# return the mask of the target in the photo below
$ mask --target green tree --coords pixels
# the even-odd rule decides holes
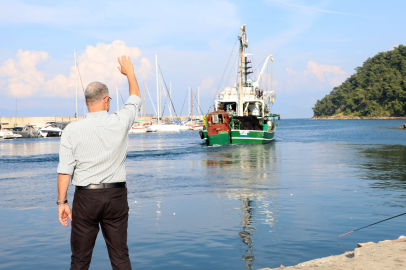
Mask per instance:
[[[313,108],[314,116],[331,116],[342,112],[346,115],[373,116],[406,116],[406,46],[400,45],[392,51],[379,53],[373,57],[368,59],[364,62],[362,67],[355,68],[356,72],[352,75],[338,87],[334,87],[330,94],[317,101]]]

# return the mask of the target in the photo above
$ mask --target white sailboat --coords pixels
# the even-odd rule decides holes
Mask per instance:
[[[157,123],[153,124],[148,127],[147,126],[146,132],[178,132],[181,130],[179,125],[172,123],[167,124],[163,123],[161,123],[160,115],[161,107],[161,91],[162,85],[160,87],[160,78],[158,68],[158,58],[156,53],[156,73],[157,93]],[[168,106],[171,106],[171,99],[169,96],[169,101],[170,105]],[[161,79],[161,84],[162,84],[162,80]]]
[[[189,87],[189,92],[188,90],[189,98],[189,115],[190,121],[186,122],[185,125],[186,127],[187,125],[187,130],[203,130],[203,124],[202,120],[193,119],[193,106],[194,102],[193,97],[193,89]],[[198,112],[199,112],[200,106],[200,102],[199,97],[200,87],[198,87],[197,96],[198,103],[197,107]],[[200,119],[200,114],[198,113],[199,115],[199,119]]]

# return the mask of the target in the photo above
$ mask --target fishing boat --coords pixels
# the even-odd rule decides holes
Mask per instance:
[[[248,48],[248,39],[246,33],[246,25],[243,25],[240,30],[239,43],[239,50],[237,55],[238,67],[235,85],[231,87],[225,87],[215,100],[214,111],[207,114],[204,118],[204,126],[203,130],[199,131],[201,138],[206,140],[206,145],[245,144],[265,144],[273,141],[275,137],[276,121],[280,121],[280,115],[271,113],[269,105],[274,103],[275,95],[272,89],[272,70],[273,56],[268,54],[259,73],[250,66],[252,59],[252,54],[247,52]],[[269,78],[263,79],[264,72],[270,59],[271,69],[270,84],[265,83]]]

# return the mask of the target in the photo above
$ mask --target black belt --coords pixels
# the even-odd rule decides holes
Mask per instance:
[[[91,184],[87,186],[76,186],[76,190],[94,189],[101,189],[118,188],[126,188],[126,182],[118,182],[114,183],[107,183],[95,184]]]

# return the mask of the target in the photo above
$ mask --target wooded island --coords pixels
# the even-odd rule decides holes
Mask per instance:
[[[357,118],[394,117],[402,117],[406,116],[406,46],[400,45],[391,51],[379,53],[373,57],[366,60],[362,67],[356,67],[356,72],[338,87],[334,87],[332,91],[322,99],[317,101],[313,109],[314,113],[314,118]]]

